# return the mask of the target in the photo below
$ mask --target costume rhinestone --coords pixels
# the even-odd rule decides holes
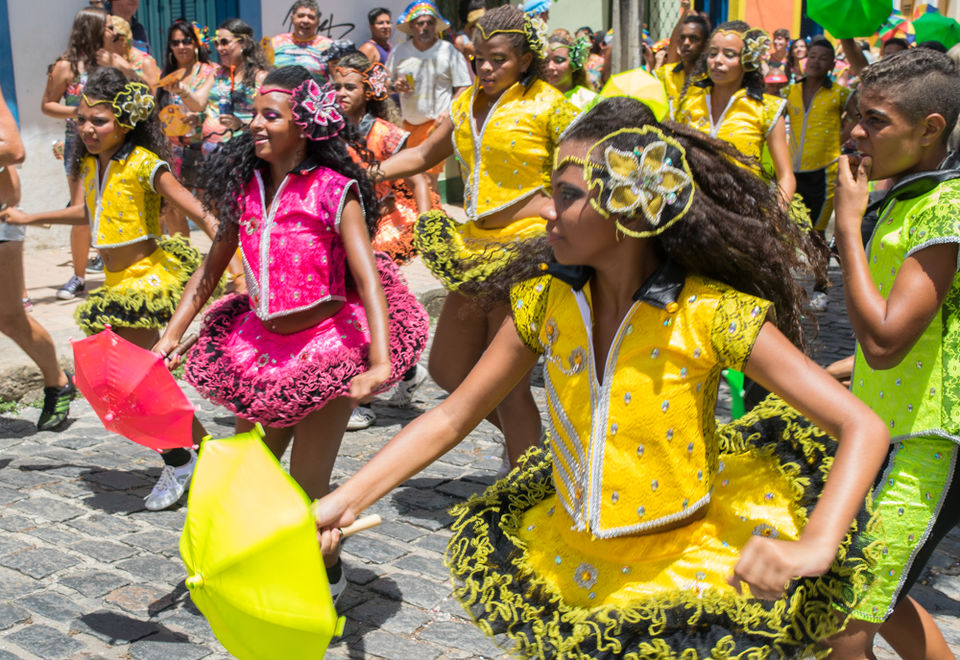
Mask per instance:
[[[651,358],[656,359],[659,355],[660,352],[658,348],[654,348],[651,352]]]
[[[661,405],[661,408],[663,412],[667,412],[669,408],[669,402],[668,400],[664,400]]]
[[[594,566],[585,562],[580,563],[575,570],[574,576],[576,583],[583,588],[588,589],[594,586],[598,578],[598,571]]]
[[[614,504],[618,502],[619,498],[619,493],[616,491],[614,491],[611,496],[611,500]]]
[[[631,401],[631,395],[628,391],[624,396],[624,400],[625,404],[629,404]]]
[[[659,483],[656,479],[651,482],[651,489],[652,491],[656,491],[659,487]]]
[[[674,435],[674,430],[675,429],[671,428],[667,430],[666,435],[666,439],[669,441],[673,439]]]
[[[637,454],[638,458],[642,458],[643,454],[644,456],[645,449],[644,445],[639,445],[637,449]]]
[[[638,516],[642,518],[643,517],[645,516],[645,508],[644,506],[640,506],[639,508],[638,506],[637,512]]]
[[[612,423],[614,424],[611,424],[610,431],[611,435],[615,435],[617,433],[618,429],[618,425],[616,423]]]

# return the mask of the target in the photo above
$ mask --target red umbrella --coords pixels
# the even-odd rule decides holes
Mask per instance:
[[[157,450],[191,446],[194,409],[159,355],[125,340],[108,328],[104,331],[81,340],[72,342],[74,354],[75,382],[107,429],[145,446]]]

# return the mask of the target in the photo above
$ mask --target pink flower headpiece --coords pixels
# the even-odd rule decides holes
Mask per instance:
[[[309,140],[320,141],[336,136],[344,126],[345,121],[340,109],[339,101],[335,90],[329,85],[320,86],[313,78],[310,78],[291,91],[280,88],[261,88],[260,94],[278,92],[291,95],[290,104],[294,122],[303,132]]]

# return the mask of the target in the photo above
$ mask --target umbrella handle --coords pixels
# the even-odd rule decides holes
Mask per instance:
[[[192,333],[183,340],[168,354],[167,358],[171,358],[185,354],[196,342],[198,339],[198,333]]]
[[[351,524],[345,527],[341,528],[341,537],[344,538],[348,537],[356,533],[366,530],[381,524],[382,520],[378,514],[373,514],[364,516],[356,520]]]

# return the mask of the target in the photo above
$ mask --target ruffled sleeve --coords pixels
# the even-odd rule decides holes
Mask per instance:
[[[510,297],[511,311],[518,335],[526,346],[535,353],[542,354],[544,349],[539,337],[540,332],[546,313],[547,301],[550,288],[551,276],[546,275],[524,281],[512,287]]]
[[[941,192],[935,203],[918,212],[909,222],[906,257],[910,257],[917,252],[932,245],[947,243],[960,243],[960,192],[954,188],[941,185]]]
[[[721,294],[714,317],[711,333],[711,340],[718,362],[726,367],[741,371],[748,360],[754,344],[771,306],[770,302],[729,288]]]

